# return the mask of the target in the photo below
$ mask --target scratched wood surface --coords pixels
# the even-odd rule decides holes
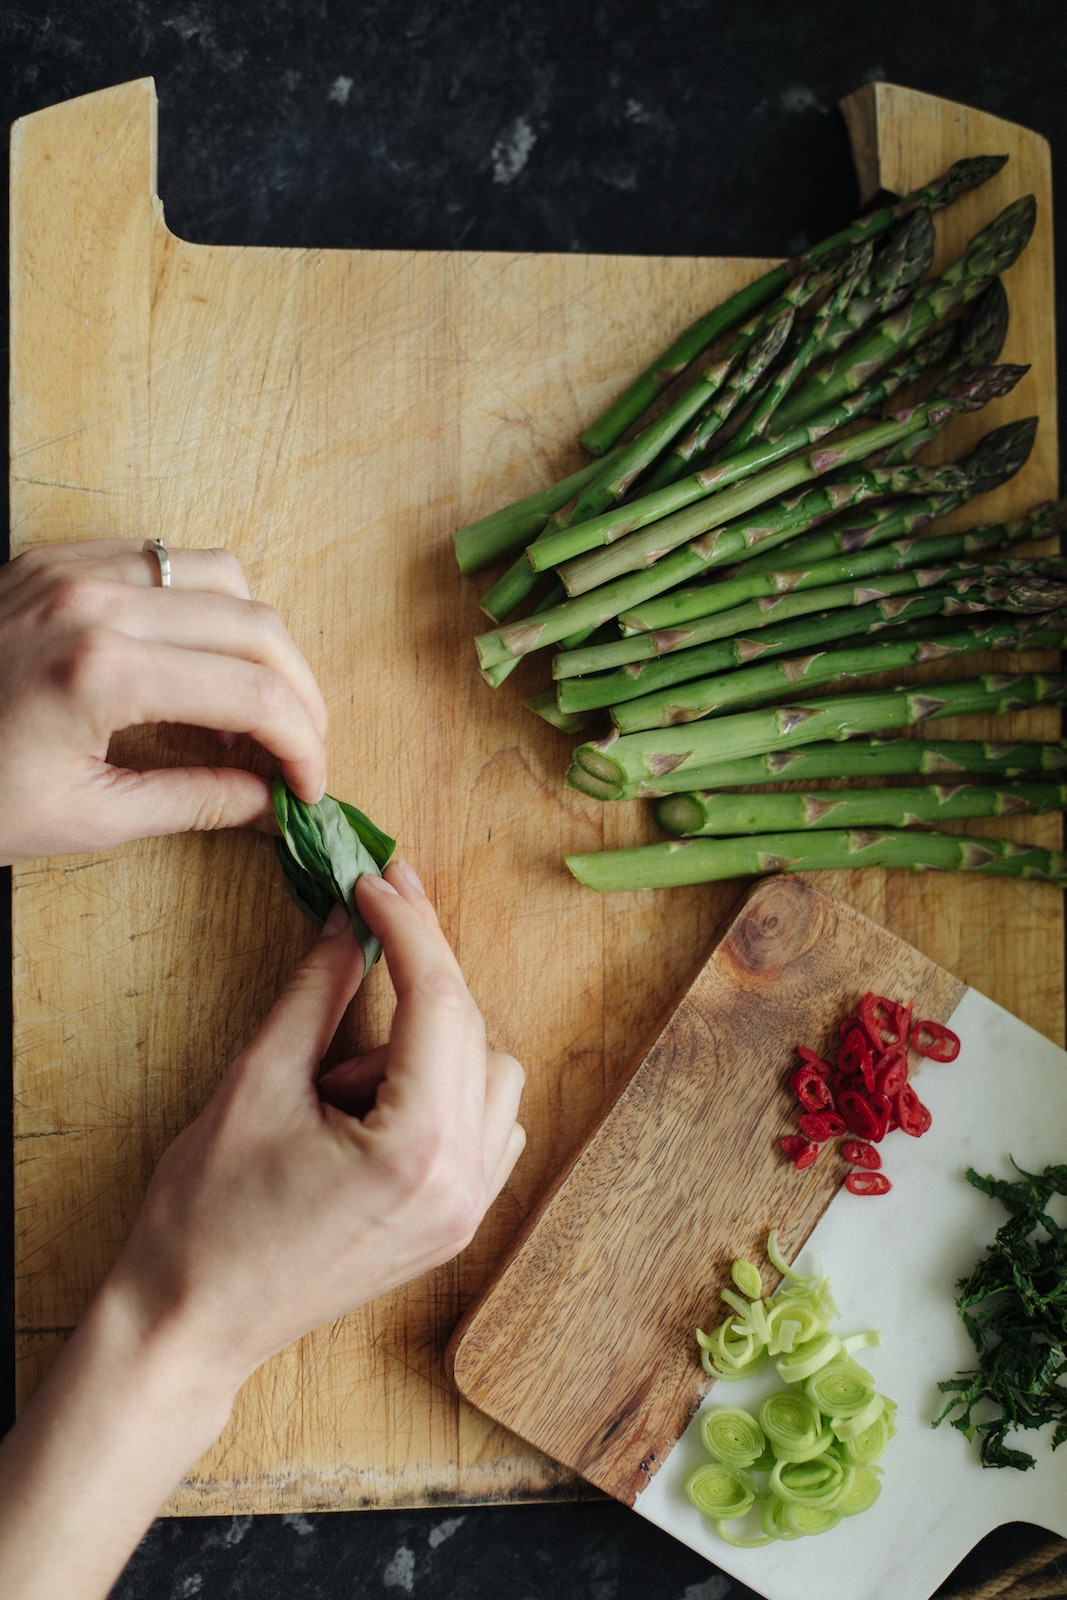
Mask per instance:
[[[192,247],[168,232],[155,190],[156,96],[148,79],[45,110],[15,125],[12,148],[12,548],[95,535],[162,536],[172,545],[225,545],[237,551],[256,594],[279,608],[316,671],[331,709],[330,785],[394,832],[433,892],[495,1042],[525,1061],[528,1153],[464,1258],[286,1350],[246,1385],[227,1431],[171,1501],[172,1512],[286,1510],[570,1496],[583,1492],[573,1474],[462,1403],[444,1370],[443,1351],[454,1326],[723,926],[744,885],[598,899],[568,878],[562,854],[653,836],[643,809],[599,806],[562,788],[569,743],[520,707],[530,681],[521,670],[496,694],[478,680],[472,648],[479,588],[455,573],[451,529],[579,464],[576,433],[672,330],[762,268],[753,261]],[[32,1392],[117,1252],[161,1149],[205,1101],[227,1061],[254,1029],[310,934],[284,893],[268,841],[236,835],[151,841],[96,857],[24,864],[14,872],[17,1359],[21,1395]],[[982,505],[989,520],[1056,492],[1049,165],[1043,142],[1021,129],[901,89],[865,90],[869,184],[904,190],[973,150],[1009,150],[1006,172],[940,222],[947,252],[1011,197],[1033,188],[1043,209],[1033,244],[1006,280],[1015,315],[1005,357],[1034,362],[1025,383],[978,420],[953,425],[954,451],[990,425],[1038,411],[1045,418],[1033,459],[1015,484]],[[1056,1040],[1063,1031],[1062,899],[1041,885],[837,873],[821,883]],[[345,1030],[373,1043],[388,1025],[388,977],[377,969]],[[208,749],[192,732],[166,729],[132,742],[137,760]],[[1020,836],[1055,843],[1055,818],[1010,823]],[[1012,717],[1013,734],[1055,733],[1054,715]],[[232,759],[262,763],[262,752],[238,748]]]

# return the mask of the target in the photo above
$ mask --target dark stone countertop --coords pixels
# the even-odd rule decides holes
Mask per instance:
[[[855,187],[838,98],[865,82],[883,78],[954,99],[1036,128],[1051,141],[1054,176],[1067,169],[1067,9],[1062,0],[876,0],[846,6],[834,0],[755,0],[743,7],[712,0],[451,0],[346,0],[93,0],[8,0],[0,10],[0,83],[4,120],[134,77],[154,75],[160,99],[159,188],[172,230],[190,240],[232,244],[775,255],[800,248],[842,225],[855,212]],[[122,1600],[247,1597],[490,1600],[742,1600],[750,1592],[620,1506],[598,1503],[159,1521],[115,1590]],[[1067,1595],[1067,1562],[1046,1560],[1047,1536],[1021,1523],[989,1536],[939,1593],[961,1594],[1010,1568],[999,1595]],[[10,1254],[4,1258],[3,1415],[10,1417]],[[1060,345],[1067,334],[1067,276],[1059,275]],[[10,1238],[9,1169],[4,1180],[4,1238]],[[1023,1584],[1024,1569],[1042,1575],[1040,1591]]]

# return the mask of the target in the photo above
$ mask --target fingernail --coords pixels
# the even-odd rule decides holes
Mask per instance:
[[[398,859],[395,864],[407,881],[420,893],[425,895],[426,891],[415,869],[405,859]]]
[[[372,872],[364,872],[359,881],[365,883],[374,890],[396,896],[397,891],[382,877]]]
[[[323,925],[321,932],[323,937],[333,937],[342,932],[350,922],[349,912],[345,906],[339,903],[332,908]]]

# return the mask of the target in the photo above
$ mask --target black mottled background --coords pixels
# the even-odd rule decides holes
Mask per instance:
[[[791,252],[840,226],[855,210],[855,185],[837,99],[866,81],[884,78],[979,107],[1036,129],[1050,139],[1055,178],[1067,171],[1067,3],[1063,0],[754,0],[733,4],[715,0],[434,0],[215,0],[0,0],[0,94],[5,123],[48,104],[151,73],[160,98],[159,187],[171,229],[191,241],[233,244],[769,255]],[[115,1592],[123,1600],[261,1597],[391,1600],[745,1600],[749,1592],[618,1506],[598,1504],[162,1521],[153,1528]],[[1004,1600],[1067,1595],[1067,1562],[1042,1562],[1039,1531],[1018,1523],[989,1536],[940,1593],[995,1593]],[[3,1256],[2,1416],[10,1419],[10,1250]],[[1060,351],[1067,328],[1067,274],[1058,276]],[[10,1239],[10,1168],[4,1168],[1,1227]],[[8,1161],[9,1132],[0,1129],[0,1160]],[[1062,222],[1056,231],[1059,259],[1067,260]]]

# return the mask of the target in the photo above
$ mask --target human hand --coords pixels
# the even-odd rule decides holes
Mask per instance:
[[[239,767],[187,767],[137,772],[107,762],[110,736],[137,724],[176,723],[252,736],[279,760],[289,786],[303,799],[315,803],[325,788],[325,706],[310,669],[272,608],[253,602],[237,560],[223,550],[171,549],[172,585],[161,589],[157,559],[134,540],[99,540],[30,550],[0,569],[0,864],[38,856],[102,849],[138,837],[252,824],[271,817],[269,783]]]
[[[394,863],[382,879],[364,874],[355,891],[360,912],[381,941],[397,999],[389,1043],[318,1076],[319,1063],[362,976],[362,956],[347,918],[337,913],[276,1004],[256,1038],[231,1066],[205,1110],[164,1154],[110,1285],[130,1304],[132,1317],[154,1337],[161,1327],[206,1379],[230,1395],[258,1364],[294,1339],[445,1261],[464,1247],[514,1166],[525,1139],[516,1117],[524,1074],[512,1057],[485,1049],[483,1022],[427,898],[409,868]]]

